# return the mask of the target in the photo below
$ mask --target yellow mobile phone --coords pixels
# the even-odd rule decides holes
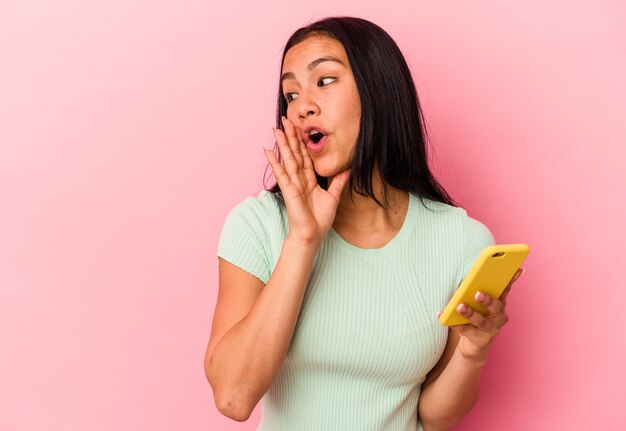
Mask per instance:
[[[456,312],[456,308],[460,302],[483,314],[487,314],[487,308],[473,301],[476,291],[481,291],[490,295],[495,298],[499,298],[529,253],[530,247],[526,244],[506,244],[486,247],[481,253],[453,296],[439,317],[439,321],[442,325],[449,326],[471,323],[467,319]]]

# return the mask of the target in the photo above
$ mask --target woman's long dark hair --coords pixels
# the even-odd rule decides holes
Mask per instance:
[[[345,49],[357,86],[361,103],[360,129],[353,155],[348,193],[351,198],[353,192],[372,198],[381,206],[385,206],[375,196],[372,187],[372,176],[377,163],[383,183],[383,202],[388,203],[387,184],[421,198],[425,198],[455,206],[454,201],[434,177],[428,166],[426,130],[414,83],[405,59],[396,43],[382,28],[366,20],[352,17],[332,17],[321,20],[297,30],[289,39],[283,51],[281,63],[281,72],[287,50],[311,36],[325,36],[339,41]],[[276,127],[282,129],[281,116],[286,116],[287,104],[279,82]],[[269,190],[284,207],[284,202],[279,186],[276,182]],[[319,185],[325,189],[329,186],[327,179],[316,174]]]

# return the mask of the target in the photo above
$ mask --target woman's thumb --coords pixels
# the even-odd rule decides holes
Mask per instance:
[[[350,176],[351,170],[348,168],[337,175],[333,178],[329,187],[328,188],[328,192],[335,196],[339,200],[342,191]]]

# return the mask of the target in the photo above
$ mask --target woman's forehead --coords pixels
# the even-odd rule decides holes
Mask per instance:
[[[295,45],[288,50],[285,56],[283,64],[283,72],[288,72],[305,67],[318,58],[327,57],[338,58],[347,68],[348,62],[344,47],[338,40],[323,36],[311,36]]]

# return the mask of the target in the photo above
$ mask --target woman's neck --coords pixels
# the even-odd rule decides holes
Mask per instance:
[[[384,208],[377,204],[372,198],[353,193],[353,199],[349,199],[347,185],[343,190],[337,210],[333,227],[339,227],[360,230],[368,230],[372,229],[381,230],[395,230],[401,226],[403,222],[408,208],[409,196],[408,192],[403,191],[387,185],[387,200],[388,206]],[[380,203],[385,204],[382,179],[376,173],[372,179],[372,186],[374,194]]]

